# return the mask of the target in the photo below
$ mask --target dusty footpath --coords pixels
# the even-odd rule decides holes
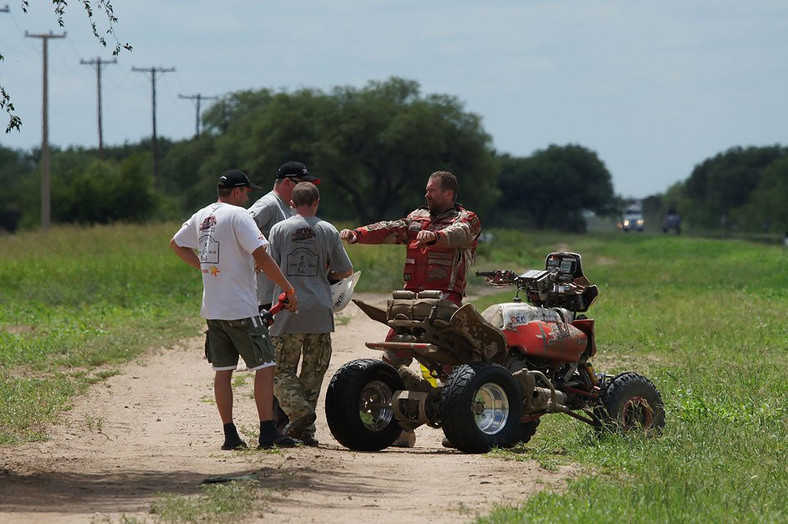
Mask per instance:
[[[212,369],[203,359],[202,336],[196,335],[176,347],[153,350],[139,360],[122,368],[122,373],[96,385],[66,413],[60,425],[51,428],[49,441],[0,448],[0,522],[113,522],[128,518],[151,521],[150,506],[160,493],[197,495],[204,481],[210,477],[254,475],[267,492],[267,507],[255,518],[283,522],[464,522],[487,514],[495,504],[516,504],[539,490],[560,488],[568,471],[546,471],[533,462],[508,461],[477,455],[467,455],[441,447],[442,431],[426,427],[417,428],[417,445],[411,449],[390,448],[376,453],[353,452],[337,444],[326,426],[322,394],[317,422],[318,447],[268,451],[223,452],[221,427],[213,400]],[[367,318],[353,303],[340,314],[348,318],[334,332],[332,361],[323,388],[340,365],[357,358],[380,357],[364,346],[363,341],[384,339],[386,327]],[[249,379],[236,390],[235,421],[250,444],[256,440],[257,424]],[[384,303],[384,297],[364,296],[365,301]]]

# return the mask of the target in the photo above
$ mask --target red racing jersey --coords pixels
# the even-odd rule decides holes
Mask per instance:
[[[475,252],[481,230],[481,224],[475,213],[456,203],[453,208],[439,215],[434,215],[425,207],[418,208],[402,219],[391,221],[384,221],[356,228],[356,242],[368,244],[407,244],[407,251],[403,277],[406,289],[420,291],[429,289],[442,291],[448,294],[447,298],[459,304],[464,296],[468,271],[475,258]],[[435,232],[439,239],[447,239],[448,247],[437,247],[433,245],[418,245],[416,238],[418,231],[427,230]]]

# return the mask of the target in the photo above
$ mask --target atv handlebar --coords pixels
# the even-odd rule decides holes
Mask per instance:
[[[480,271],[476,271],[476,276],[485,277],[485,282],[490,285],[497,286],[516,284],[518,289],[530,293],[545,293],[557,280],[554,273],[546,270],[529,270],[519,276],[515,271],[507,269],[508,270]]]
[[[513,270],[496,270],[492,271],[477,271],[475,274],[480,277],[484,277],[487,284],[495,286],[500,286],[509,285],[515,283],[518,277]]]
[[[537,306],[566,308],[572,311],[586,311],[598,293],[596,288],[584,276],[573,280],[568,279],[566,274],[558,271],[547,269],[543,270],[531,269],[519,275],[512,270],[477,271],[476,276],[484,277],[487,284],[494,286],[516,285],[518,296],[520,291],[524,292],[528,301]]]

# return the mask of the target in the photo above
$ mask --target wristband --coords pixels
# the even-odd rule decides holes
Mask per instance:
[[[295,288],[293,287],[292,286],[289,290],[285,291],[285,293],[288,297],[289,296],[295,295]]]

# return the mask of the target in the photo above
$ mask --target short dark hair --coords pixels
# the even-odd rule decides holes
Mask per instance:
[[[320,194],[316,185],[311,182],[298,182],[293,189],[292,200],[295,207],[298,207],[306,205],[311,205],[320,198]]]
[[[455,176],[451,172],[445,171],[435,171],[430,175],[429,179],[435,179],[439,180],[441,188],[445,191],[449,190],[453,191],[453,195],[456,202],[458,194],[458,182]]]

